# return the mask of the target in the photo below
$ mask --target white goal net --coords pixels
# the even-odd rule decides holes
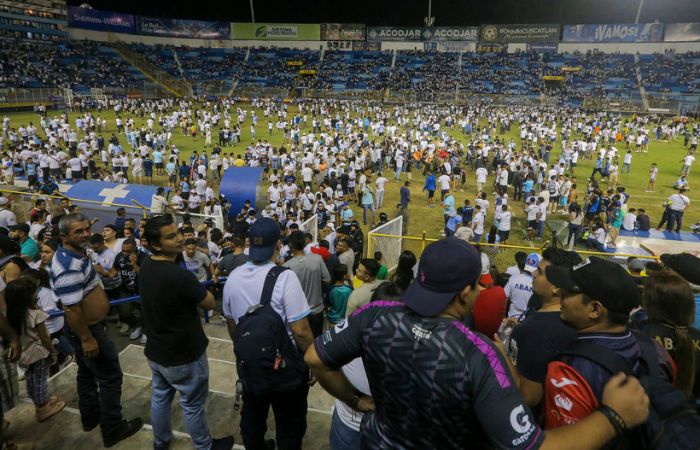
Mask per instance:
[[[370,231],[368,238],[368,258],[374,258],[374,252],[380,251],[385,259],[387,268],[391,271],[396,269],[402,249],[403,216],[399,216],[394,219]]]
[[[315,214],[307,220],[303,222],[300,226],[300,230],[306,233],[310,233],[313,238],[313,242],[318,242],[318,218]]]

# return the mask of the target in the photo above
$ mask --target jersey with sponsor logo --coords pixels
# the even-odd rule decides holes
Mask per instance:
[[[418,316],[400,302],[380,301],[367,304],[357,310],[349,317],[316,339],[315,348],[321,360],[329,367],[338,368],[362,356],[376,408],[375,412],[366,415],[361,427],[363,447],[382,449],[452,449],[494,447],[500,449],[532,449],[540,447],[544,437],[531,411],[521,398],[501,354],[485,336],[471,330],[458,321],[448,318]]]
[[[564,355],[549,363],[545,380],[545,428],[549,429],[572,424],[590,415],[598,406],[606,383],[613,376],[608,371],[593,361],[580,356]],[[627,362],[637,377],[642,373],[641,351],[636,339],[630,331],[622,333],[611,333],[579,334],[578,340],[586,340],[611,349]],[[662,374],[671,382],[674,377],[675,367],[667,352],[657,345]]]

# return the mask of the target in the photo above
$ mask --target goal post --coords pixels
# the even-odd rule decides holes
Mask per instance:
[[[310,233],[313,238],[313,242],[318,242],[318,232],[319,234],[318,225],[318,216],[314,214],[300,225],[300,230],[306,233]]]
[[[395,270],[398,265],[399,258],[402,252],[403,236],[403,216],[399,216],[392,220],[371,230],[368,235],[367,257],[373,258],[375,252],[380,251],[383,256],[389,271]]]

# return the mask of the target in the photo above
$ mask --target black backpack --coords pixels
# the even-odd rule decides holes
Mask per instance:
[[[614,449],[647,450],[653,449],[664,450],[677,450],[700,449],[700,416],[683,393],[663,378],[654,341],[643,333],[633,331],[641,350],[642,373],[638,378],[650,399],[650,410],[648,419],[645,423],[629,431],[604,448]],[[613,375],[620,372],[630,375],[632,371],[628,363],[609,348],[589,341],[576,340],[560,354],[580,356],[596,363]]]
[[[272,294],[277,278],[288,267],[274,266],[267,274],[263,288],[260,303],[249,308],[245,315],[239,319],[233,338],[238,376],[242,383],[244,392],[251,395],[258,396],[287,392],[295,389],[306,381],[307,370],[302,354],[292,342],[282,319],[273,309],[270,304]]]

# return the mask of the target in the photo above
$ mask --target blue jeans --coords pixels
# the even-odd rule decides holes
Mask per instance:
[[[340,418],[336,410],[335,410],[332,417],[332,423],[330,433],[330,446],[331,450],[355,450],[360,449],[361,433],[347,426]]]
[[[172,438],[171,415],[171,405],[175,392],[179,392],[179,402],[183,412],[185,427],[193,442],[194,448],[207,450],[211,449],[212,439],[209,431],[205,413],[205,406],[208,395],[209,366],[205,352],[197,360],[184,365],[164,367],[148,359],[148,363],[152,370],[152,385],[151,416],[155,448],[166,448]]]
[[[373,203],[371,204],[364,204],[362,205],[363,209],[363,224],[367,226],[367,212],[369,209],[370,213],[370,221],[372,226],[374,223],[374,205]]]

